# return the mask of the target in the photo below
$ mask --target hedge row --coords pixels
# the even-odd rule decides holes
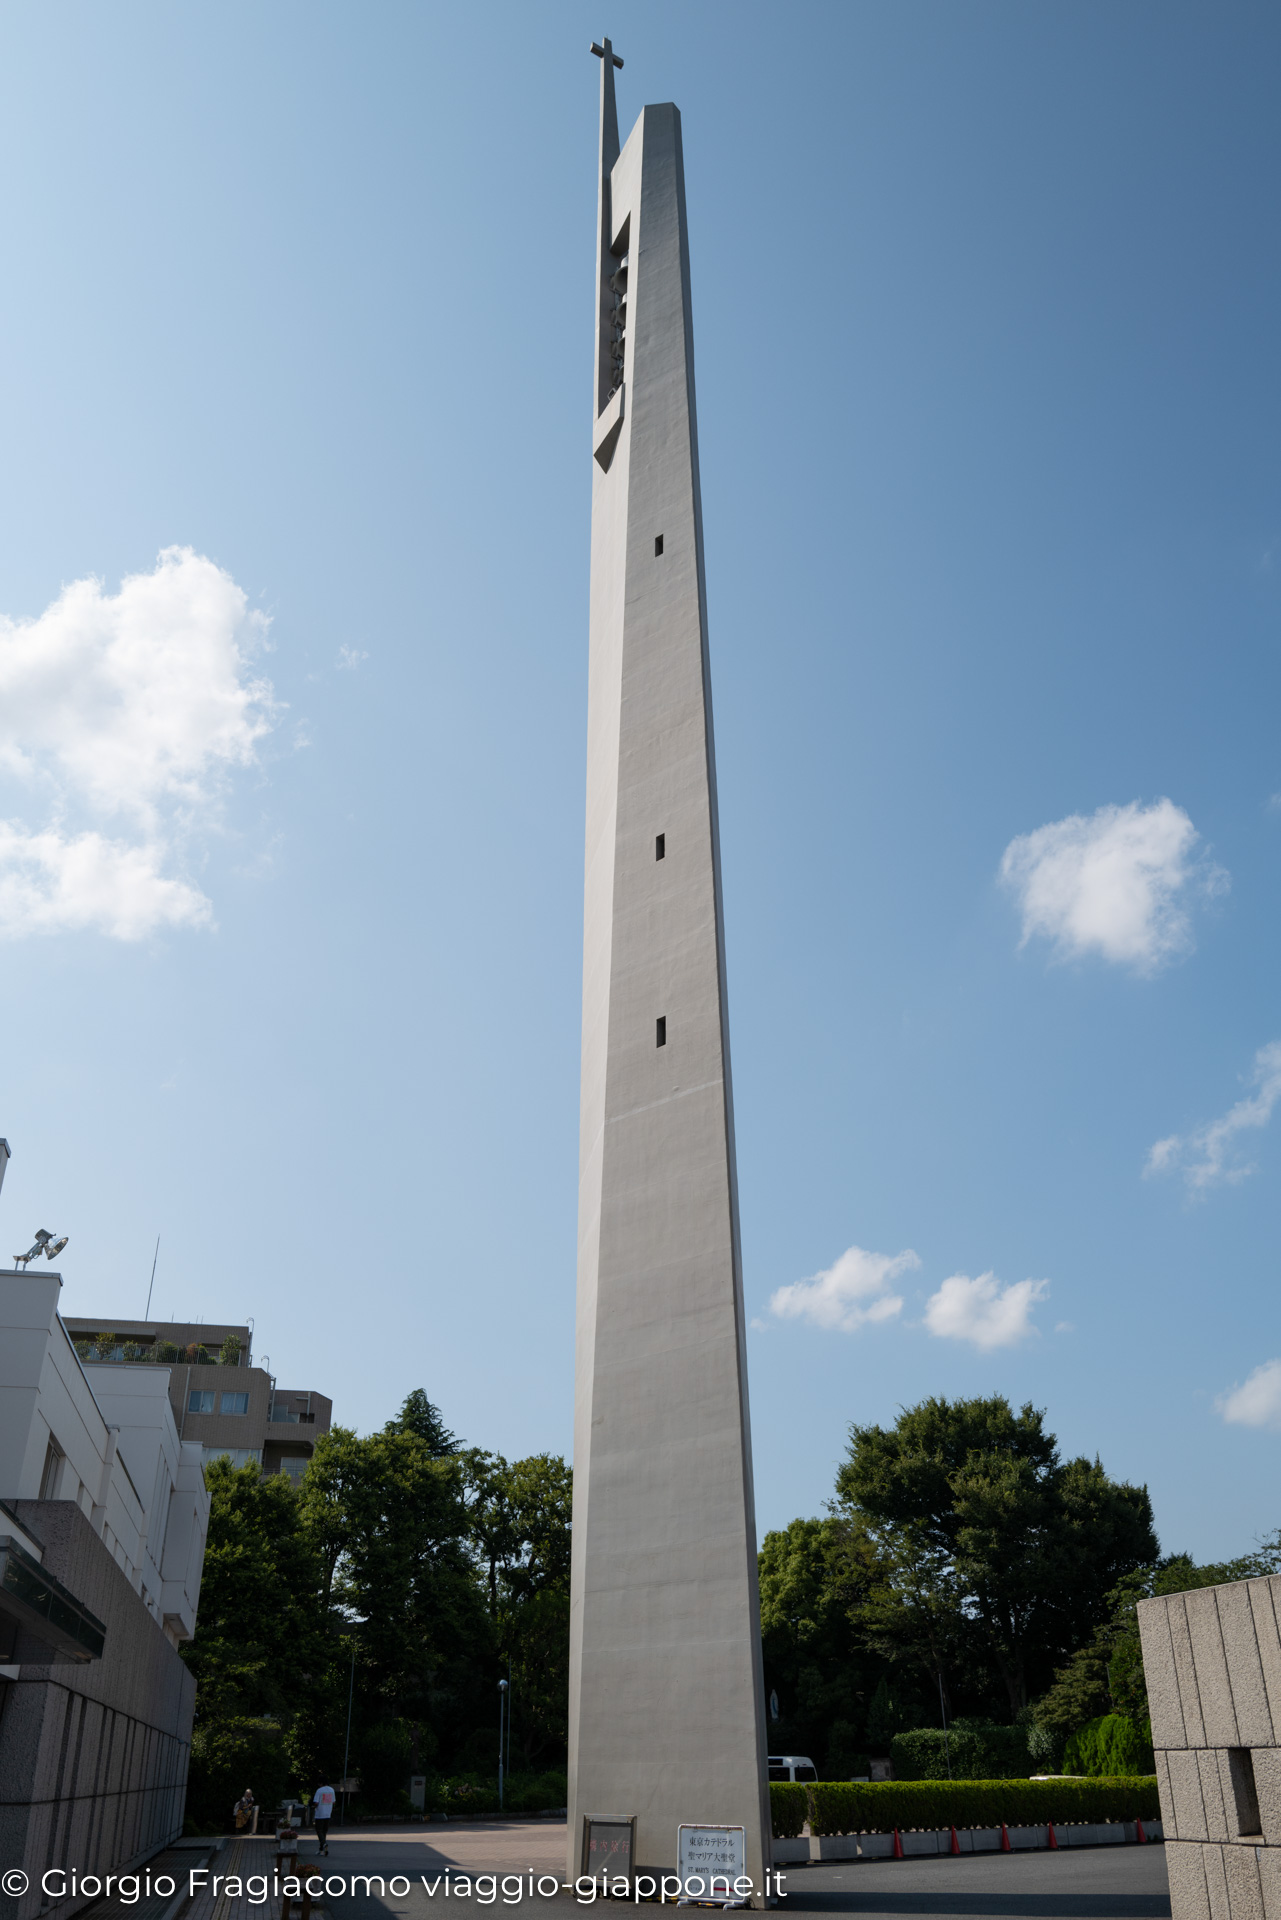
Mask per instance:
[[[794,1838],[800,1836],[804,1824],[810,1817],[808,1791],[805,1785],[792,1782],[771,1782],[770,1795],[773,1833],[776,1838]]]
[[[1104,1779],[1081,1779],[887,1782],[879,1783],[772,1783],[770,1788],[774,1835],[780,1838],[798,1836],[807,1818],[814,1835],[902,1830],[1032,1825],[1158,1819],[1160,1814],[1155,1775]]]

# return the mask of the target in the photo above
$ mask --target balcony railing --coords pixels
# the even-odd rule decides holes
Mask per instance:
[[[220,1351],[203,1348],[181,1347],[171,1342],[159,1342],[149,1345],[126,1341],[120,1342],[91,1341],[71,1335],[72,1343],[82,1363],[148,1364],[249,1367],[254,1364],[253,1355],[241,1349],[236,1356],[223,1357]]]

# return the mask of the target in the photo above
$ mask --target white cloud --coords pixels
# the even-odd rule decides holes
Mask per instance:
[[[1256,1428],[1281,1429],[1281,1359],[1273,1359],[1259,1365],[1244,1382],[1216,1400],[1216,1409],[1226,1422]]]
[[[1172,1135],[1156,1142],[1150,1150],[1144,1172],[1146,1177],[1179,1169],[1192,1192],[1201,1193],[1219,1183],[1238,1184],[1256,1170],[1254,1164],[1232,1163],[1230,1156],[1236,1135],[1245,1130],[1263,1128],[1268,1122],[1281,1095],[1281,1042],[1272,1042],[1257,1051],[1249,1080],[1256,1091],[1236,1103],[1224,1116],[1185,1136]]]
[[[936,1336],[968,1341],[985,1351],[1016,1344],[1036,1331],[1030,1322],[1033,1304],[1049,1295],[1049,1280],[1025,1280],[1002,1287],[991,1271],[974,1278],[960,1275],[949,1277],[927,1303],[924,1320],[929,1331]]]
[[[367,651],[361,650],[344,643],[339,647],[336,665],[338,670],[354,670],[369,657]]]
[[[1188,904],[1197,896],[1222,892],[1229,883],[1227,872],[1196,856],[1199,837],[1188,815],[1167,798],[1150,805],[1104,806],[1091,816],[1074,815],[1013,839],[1003,855],[999,876],[1018,896],[1023,922],[1022,945],[1037,934],[1053,941],[1062,959],[1094,953],[1146,975],[1193,945]]]
[[[920,1260],[910,1248],[895,1256],[877,1254],[852,1246],[829,1268],[808,1279],[782,1286],[770,1297],[770,1311],[778,1317],[802,1319],[825,1329],[853,1332],[866,1323],[886,1321],[902,1312],[903,1298],[890,1291],[890,1283],[902,1273],[920,1267]]]
[[[119,939],[137,939],[160,927],[210,925],[212,908],[203,894],[170,872],[181,846],[196,830],[214,825],[231,770],[250,765],[276,711],[271,686],[251,673],[250,657],[265,640],[268,623],[227,573],[189,548],[163,550],[152,572],[128,576],[113,596],[94,578],[73,582],[37,619],[0,619],[0,769],[46,817],[34,831],[14,817],[0,823],[0,937],[91,928]]]
[[[89,831],[67,838],[53,831],[29,833],[0,820],[0,928],[11,938],[37,933],[95,930],[123,940],[137,940],[160,926],[202,926],[212,921],[210,901],[197,890],[158,871],[164,851],[148,845],[130,846]]]

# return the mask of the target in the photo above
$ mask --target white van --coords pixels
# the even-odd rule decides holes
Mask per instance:
[[[817,1782],[817,1772],[811,1760],[804,1756],[768,1756],[768,1777],[771,1782],[780,1781]]]

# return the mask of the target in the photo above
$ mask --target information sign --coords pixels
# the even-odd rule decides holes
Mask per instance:
[[[583,1874],[598,1877],[604,1873],[612,1880],[616,1876],[624,1876],[630,1881],[633,1868],[635,1817],[588,1817],[584,1819]]]
[[[745,1898],[735,1884],[746,1880],[745,1847],[745,1828],[740,1825],[692,1824],[678,1826],[677,1868],[684,1900],[732,1906],[745,1905]]]

